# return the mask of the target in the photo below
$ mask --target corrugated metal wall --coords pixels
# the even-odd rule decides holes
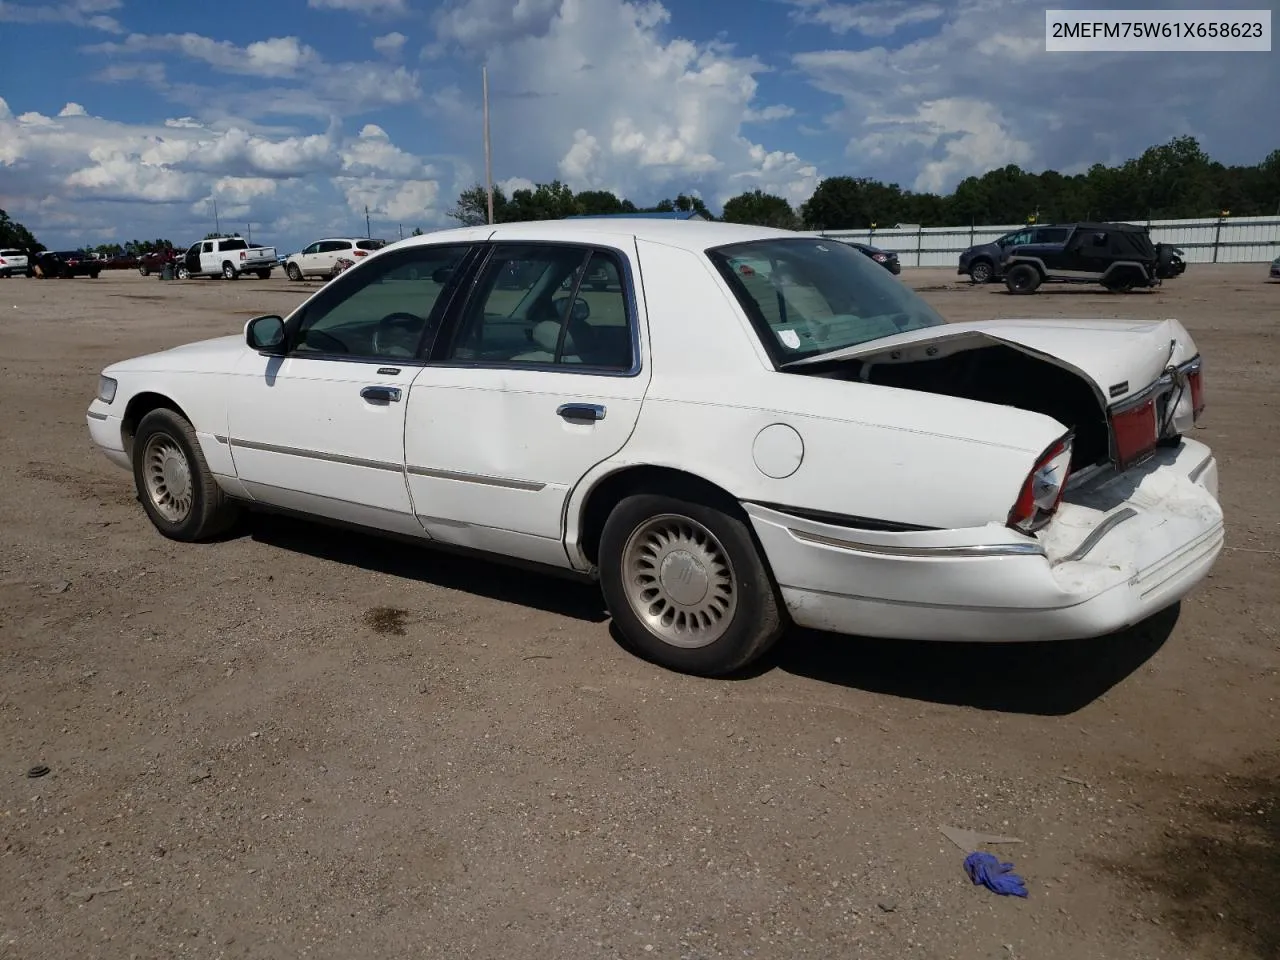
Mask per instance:
[[[1280,255],[1280,217],[1229,217],[1220,219],[1130,221],[1148,224],[1153,241],[1169,243],[1183,248],[1186,263],[1248,263],[1267,262]],[[1005,234],[1024,228],[1025,224],[958,227],[825,231],[824,235],[855,240],[898,252],[903,266],[956,267],[959,253],[969,246],[992,241]]]

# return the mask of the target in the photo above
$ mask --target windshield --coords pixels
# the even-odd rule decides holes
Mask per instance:
[[[778,238],[712,248],[707,253],[733,291],[776,364],[789,363],[907,331],[942,325],[946,322],[926,302],[877,263],[845,243],[819,238]]]

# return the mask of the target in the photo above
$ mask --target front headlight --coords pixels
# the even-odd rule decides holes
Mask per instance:
[[[115,379],[100,375],[97,394],[98,399],[107,404],[111,404],[115,398],[117,387],[117,382]]]

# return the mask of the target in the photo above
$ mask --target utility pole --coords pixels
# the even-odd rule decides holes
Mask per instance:
[[[247,228],[247,242],[252,244],[252,229],[251,222],[246,224]]]
[[[492,181],[491,151],[487,65],[482,68],[483,108],[483,127],[487,204],[487,216],[489,225],[494,224],[494,199]]]
[[[365,205],[366,225],[366,234],[367,238],[371,238],[371,231],[369,215],[369,211],[367,205]]]
[[[215,233],[221,234],[217,208],[216,197],[213,200],[213,207],[215,218]]]

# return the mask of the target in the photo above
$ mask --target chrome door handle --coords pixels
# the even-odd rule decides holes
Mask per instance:
[[[360,396],[368,402],[373,403],[380,403],[399,402],[401,398],[401,388],[382,386],[366,386],[360,392]]]
[[[598,421],[604,419],[607,410],[603,405],[582,403],[568,403],[558,407],[557,414],[564,419],[572,421]]]

